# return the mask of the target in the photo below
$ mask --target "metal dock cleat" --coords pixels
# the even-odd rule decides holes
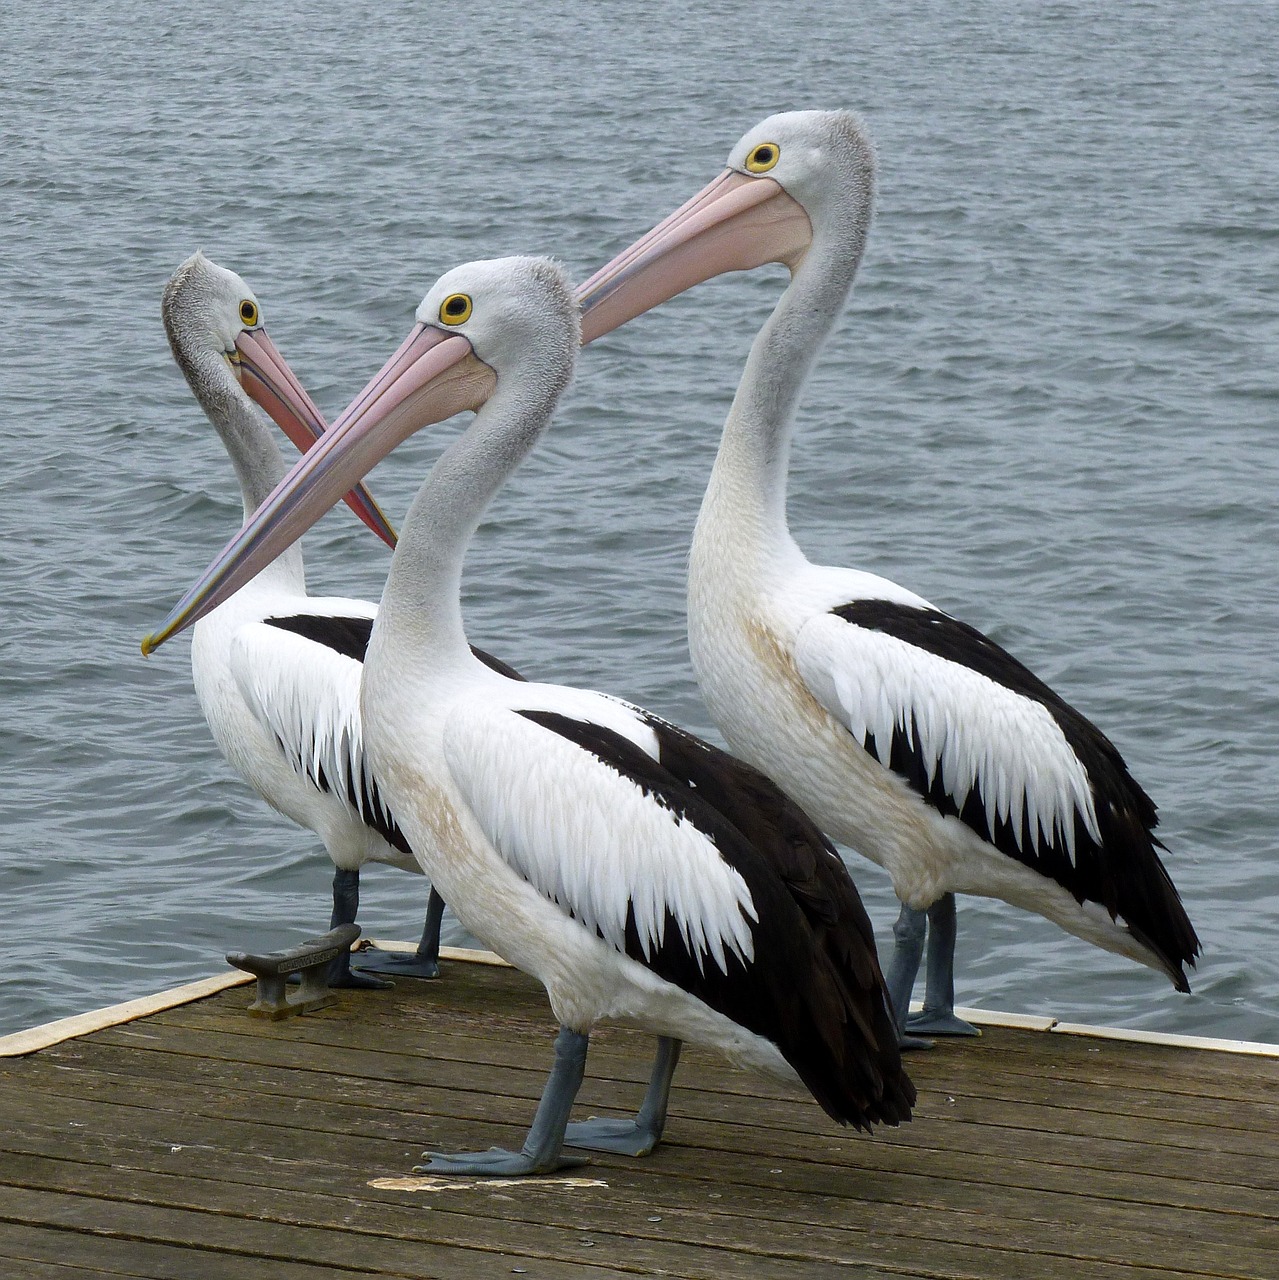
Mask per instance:
[[[324,1007],[335,1002],[327,982],[330,963],[343,952],[347,952],[361,931],[358,925],[352,923],[339,925],[322,936],[304,941],[293,948],[262,954],[226,953],[228,964],[257,976],[256,998],[246,1011],[253,1016],[277,1020]],[[290,994],[285,985],[293,975],[298,975],[299,986]]]

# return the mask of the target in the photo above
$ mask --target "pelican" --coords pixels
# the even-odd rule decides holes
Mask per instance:
[[[541,1174],[582,1161],[562,1151],[567,1145],[644,1154],[660,1139],[680,1044],[687,1040],[719,1049],[737,1062],[804,1085],[834,1120],[863,1127],[908,1119],[915,1092],[904,1072],[867,917],[842,860],[805,815],[762,775],[651,714],[602,694],[509,679],[474,658],[462,628],[460,586],[464,552],[491,499],[545,430],[574,366],[580,333],[577,307],[563,270],[546,259],[516,258],[468,264],[445,274],[425,297],[408,340],[143,645],[146,652],[209,609],[294,539],[378,460],[416,429],[468,407],[478,411],[467,429],[441,456],[407,513],[368,647],[361,697],[368,759],[423,866],[469,931],[545,985],[559,1026],[551,1072],[523,1149],[428,1156],[422,1171],[479,1175]],[[658,1058],[636,1119],[567,1121],[585,1066],[590,1031],[603,1018],[621,1018],[659,1037]]]
[[[274,808],[320,836],[334,864],[332,927],[354,921],[358,912],[360,867],[373,860],[418,873],[420,868],[362,761],[358,693],[363,656],[376,608],[362,600],[307,597],[301,547],[291,547],[193,629],[192,670],[196,694],[218,748],[237,773]],[[286,473],[282,456],[252,401],[264,408],[303,452],[325,430],[324,419],[265,333],[260,304],[243,280],[198,252],[180,265],[163,290],[162,315],[174,356],[196,398],[223,441],[239,478],[246,519]],[[383,957],[377,962],[390,970],[420,976],[438,975],[439,928],[444,902],[433,888],[421,942],[414,957]],[[354,512],[393,548],[396,536],[363,486],[346,497]],[[330,986],[380,988],[391,984],[352,969],[346,953],[331,967]]]
[[[810,564],[794,541],[786,521],[787,468],[796,408],[808,371],[848,298],[871,224],[875,173],[874,148],[862,123],[845,111],[772,115],[738,141],[721,176],[591,278],[580,290],[586,341],[712,275],[778,261],[790,267],[791,281],[755,341],[730,410],[692,542],[688,587],[689,651],[707,707],[733,752],[775,780],[829,834],[886,868],[902,905],[888,987],[903,1020],[929,931],[925,1007],[909,1028],[939,1034],[977,1034],[954,1013],[955,892],[992,896],[1045,916],[1072,934],[1161,971],[1183,992],[1200,943],[1155,847],[1156,809],[1105,735],[1000,646],[903,587],[866,572]]]

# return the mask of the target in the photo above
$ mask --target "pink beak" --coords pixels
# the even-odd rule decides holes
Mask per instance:
[[[582,343],[587,343],[695,285],[725,272],[752,269],[769,262],[782,262],[795,269],[812,241],[812,227],[805,210],[776,182],[764,176],[754,176],[729,169],[586,281],[576,292],[582,309]]]
[[[221,603],[306,531],[340,496],[410,434],[462,410],[479,408],[496,386],[496,374],[476,358],[469,343],[459,335],[419,323],[387,363],[283,481],[142,646],[145,655]],[[796,269],[812,241],[812,227],[804,208],[771,179],[729,170],[590,278],[577,292],[583,313],[582,342],[589,342],[696,284],[728,271],[747,270],[775,260]],[[259,374],[253,370],[276,401],[284,400],[282,374]]]
[[[393,449],[415,431],[466,409],[477,409],[491,395],[497,380],[492,370],[476,358],[468,340],[457,334],[419,323],[402,346],[334,424],[295,465],[258,510],[175,607],[158,630],[141,642],[145,655],[222,603],[307,531],[336,502]]]
[[[315,442],[325,434],[326,424],[323,416],[264,330],[242,331],[235,343],[242,385],[251,398],[264,409],[301,453],[305,454]],[[344,500],[354,513],[392,549],[396,544],[396,534],[373,498],[362,484],[344,495]]]

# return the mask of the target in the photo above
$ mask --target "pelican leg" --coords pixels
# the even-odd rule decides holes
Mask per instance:
[[[926,911],[912,908],[903,903],[899,916],[893,927],[894,939],[894,951],[885,979],[898,1029],[900,1047],[904,1049],[931,1048],[933,1042],[906,1034],[907,1022],[911,994],[923,955],[928,916]]]
[[[414,1167],[415,1173],[482,1176],[518,1176],[549,1173],[589,1163],[585,1157],[565,1155],[563,1149],[569,1114],[583,1078],[589,1037],[562,1026],[556,1039],[554,1063],[523,1147],[518,1153],[495,1147],[481,1152],[451,1154],[423,1152],[426,1163]]]
[[[648,1089],[634,1121],[592,1117],[585,1121],[569,1123],[564,1142],[570,1146],[639,1157],[649,1154],[661,1139],[665,1125],[670,1089],[682,1046],[681,1040],[660,1036]]]
[[[979,1036],[981,1031],[954,1014],[954,956],[957,934],[957,912],[955,894],[946,893],[928,909],[928,930],[925,996],[922,1011],[907,1018],[906,1026],[909,1031],[934,1035]]]
[[[337,868],[333,880],[333,908],[329,929],[355,922],[359,905],[359,869],[345,870]],[[328,986],[332,988],[385,989],[394,986],[392,982],[354,971],[351,966],[351,952],[345,951],[331,962],[328,975]]]
[[[423,932],[413,955],[395,953],[373,949],[359,953],[357,968],[362,971],[430,979],[440,977],[439,956],[441,923],[445,902],[433,886],[429,897]]]

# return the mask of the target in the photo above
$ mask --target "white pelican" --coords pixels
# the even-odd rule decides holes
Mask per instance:
[[[797,401],[814,358],[847,301],[873,215],[875,159],[865,128],[847,112],[801,112],[770,116],[732,149],[725,173],[590,279],[580,290],[586,341],[712,275],[778,261],[791,269],[791,282],[755,341],[727,420],[693,540],[688,589],[690,654],[708,709],[733,751],[777,781],[826,831],[886,868],[902,905],[888,987],[903,1018],[921,957],[926,921],[932,926],[924,1015],[910,1020],[911,1030],[975,1035],[953,1012],[954,892],[987,895],[1039,913],[1077,936],[1162,971],[1183,991],[1200,943],[1155,849],[1156,809],[1107,737],[998,645],[900,586],[865,572],[812,565],[791,538],[786,519],[787,468]]]
[[[568,1144],[644,1154],[660,1139],[680,1041],[715,1046],[741,1063],[805,1084],[828,1114],[847,1125],[907,1119],[915,1092],[904,1074],[867,916],[842,861],[805,815],[762,775],[652,715],[601,694],[508,679],[475,659],[464,636],[459,595],[464,552],[491,498],[543,432],[573,369],[579,338],[578,311],[563,271],[546,259],[518,258],[470,264],[447,273],[425,297],[408,340],[142,647],[147,652],[211,606],[301,533],[381,457],[415,429],[465,408],[479,409],[468,429],[440,457],[405,519],[366,657],[362,697],[367,756],[425,869],[469,931],[544,984],[561,1027],[550,1077],[523,1149],[430,1157],[426,1171],[491,1175],[547,1172],[577,1161],[562,1154],[569,1112],[582,1078],[590,1030],[602,1018],[622,1018],[661,1037],[646,1100],[635,1121],[586,1121],[567,1130]]]
[[[361,865],[374,860],[419,873],[420,868],[362,763],[358,700],[360,672],[376,606],[362,600],[308,597],[300,545],[289,549],[194,628],[191,665],[196,694],[217,745],[233,768],[273,807],[320,837],[335,865],[331,927],[356,920]],[[162,315],[174,356],[202,408],[218,432],[235,467],[247,519],[286,472],[282,456],[250,398],[264,408],[303,452],[325,429],[324,420],[265,333],[260,305],[243,279],[197,253],[180,265],[163,290]],[[430,977],[437,973],[442,900],[433,889],[418,954],[375,961],[391,971]],[[362,485],[346,499],[361,519],[392,547],[396,536]],[[384,988],[389,983],[351,969],[348,954],[333,965],[330,985]]]

